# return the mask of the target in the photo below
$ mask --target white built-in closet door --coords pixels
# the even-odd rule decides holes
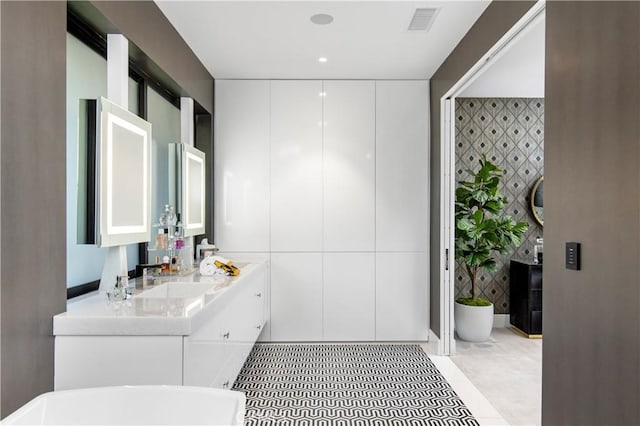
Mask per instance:
[[[427,258],[426,253],[376,253],[376,340],[382,341],[401,340],[408,341],[427,340],[428,332],[428,313]]]
[[[323,323],[324,325],[324,341],[375,341],[375,253],[324,253],[324,275],[323,298],[324,308]]]
[[[321,341],[323,337],[322,330],[322,294],[323,290],[322,269],[322,253],[271,253],[271,341]]]
[[[375,81],[324,81],[324,141],[324,251],[372,252],[375,248],[375,96]]]
[[[215,241],[224,251],[269,251],[269,197],[270,193],[269,176],[269,81],[229,80],[216,80],[215,113],[214,175],[216,189],[214,193],[215,205]]]
[[[428,103],[429,102],[427,81],[376,81],[376,251],[425,252],[427,247],[428,171],[428,143],[429,137],[427,133],[429,116]]]
[[[428,216],[429,137],[428,132],[429,109],[428,81],[377,81],[376,87],[376,340],[426,340],[428,330],[428,258],[427,254]]]
[[[318,252],[322,251],[322,99],[322,81],[271,81],[271,250],[275,252]]]

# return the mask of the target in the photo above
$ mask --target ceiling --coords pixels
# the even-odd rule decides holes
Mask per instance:
[[[544,14],[534,23],[530,24],[508,48],[502,55],[492,60],[494,62],[488,65],[481,75],[467,88],[462,91],[459,96],[464,97],[544,98],[545,50],[545,22]]]
[[[196,1],[156,0],[157,4],[215,79],[429,79],[489,4],[489,0],[452,1]],[[408,27],[416,8],[437,8],[437,13],[429,31],[408,31]],[[310,21],[311,16],[319,13],[330,14],[334,19],[330,25],[317,25]],[[328,59],[326,63],[319,63],[320,56]]]

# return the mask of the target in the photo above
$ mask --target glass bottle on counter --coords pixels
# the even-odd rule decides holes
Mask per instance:
[[[161,228],[160,228],[156,237],[156,249],[166,249],[167,247],[167,234],[165,233],[165,229]]]
[[[184,232],[180,218],[180,213],[177,213],[176,218],[177,216],[176,228],[174,237],[175,239],[175,248],[176,250],[180,250],[184,248],[185,246],[184,235],[183,231]]]

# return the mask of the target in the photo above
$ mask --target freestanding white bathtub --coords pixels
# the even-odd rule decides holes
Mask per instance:
[[[38,396],[3,420],[0,424],[5,425],[242,425],[244,420],[245,396],[239,392],[210,388],[174,386],[116,386],[51,392]]]

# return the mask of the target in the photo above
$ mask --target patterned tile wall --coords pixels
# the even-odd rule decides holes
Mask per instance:
[[[506,212],[517,220],[529,222],[529,228],[521,246],[512,253],[498,257],[496,271],[492,273],[482,271],[479,282],[482,296],[494,303],[495,314],[509,314],[509,260],[514,257],[528,258],[532,256],[535,239],[542,236],[542,228],[532,218],[529,207],[530,191],[536,180],[543,175],[544,107],[544,100],[539,98],[458,98],[456,102],[456,181],[467,179],[466,169],[478,170],[478,160],[484,152],[490,160],[504,170],[501,191],[507,198]],[[456,297],[465,296],[470,293],[470,281],[465,272],[463,264],[458,260],[456,268]]]

